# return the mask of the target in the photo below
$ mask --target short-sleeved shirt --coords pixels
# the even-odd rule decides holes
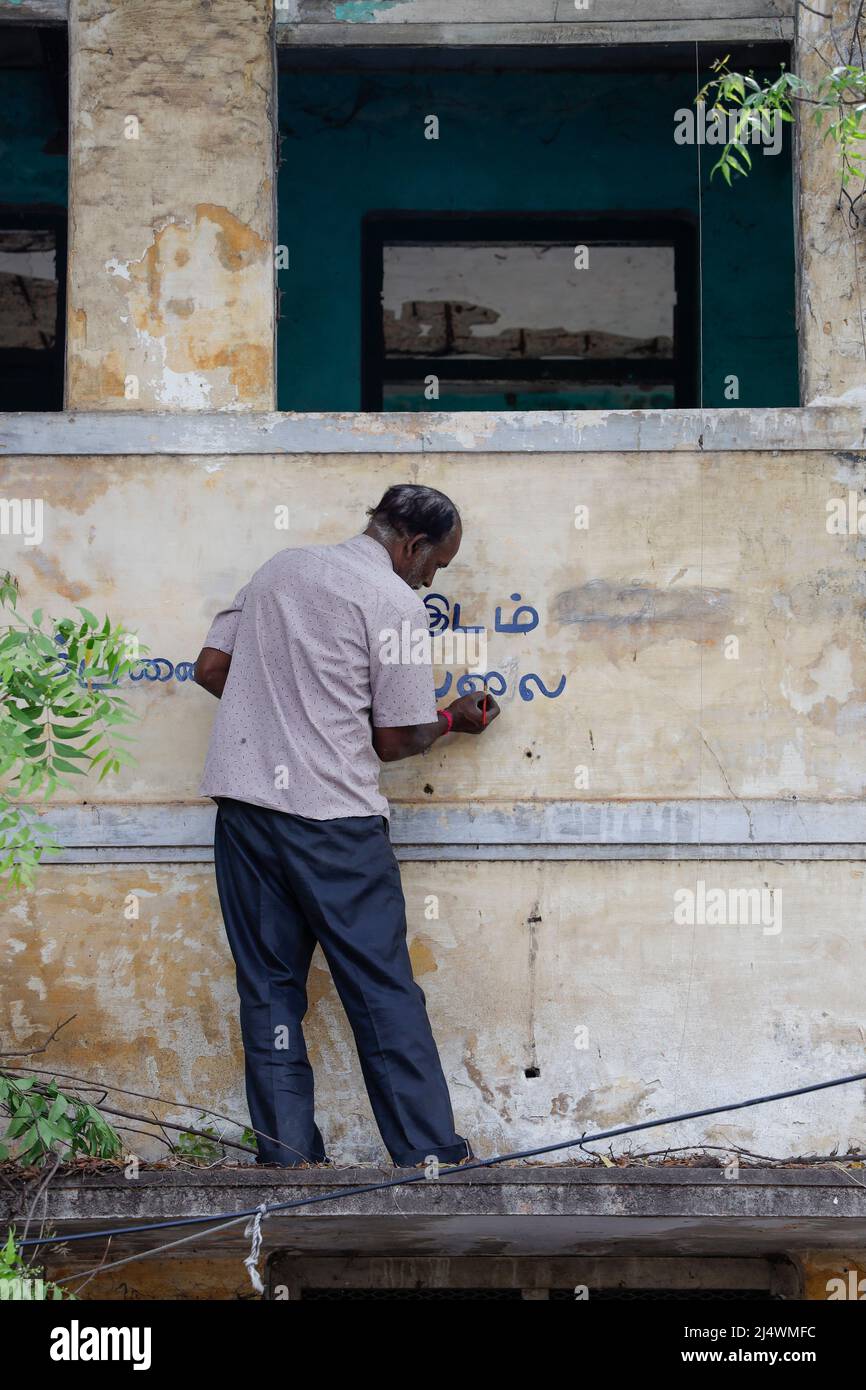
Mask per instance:
[[[372,743],[372,728],[432,723],[436,718],[435,688],[430,658],[421,660],[423,643],[414,636],[427,630],[427,613],[418,595],[395,573],[387,549],[371,537],[361,534],[341,544],[285,549],[266,562],[213,622],[203,645],[232,654],[231,664],[210,739],[200,793],[210,797],[224,796],[314,819],[390,814],[387,801],[378,789],[380,764]],[[397,633],[400,657],[396,661],[392,634]]]

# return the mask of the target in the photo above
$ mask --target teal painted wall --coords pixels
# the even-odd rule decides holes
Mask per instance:
[[[53,143],[58,133],[59,124],[47,78],[42,71],[30,69],[0,69],[0,204],[40,204],[67,207],[68,160],[65,153],[49,153],[46,147]]]
[[[278,397],[280,410],[356,410],[360,407],[360,224],[367,210],[555,211],[684,210],[703,214],[703,392],[708,407],[798,405],[792,181],[788,132],[783,151],[773,158],[753,149],[754,173],[732,190],[709,174],[719,150],[704,145],[699,201],[696,146],[677,146],[673,139],[675,110],[692,106],[695,83],[690,74],[597,75],[505,70],[501,72],[280,73],[279,241],[289,247],[290,267],[278,275],[282,298],[278,340]],[[413,401],[407,408],[472,408],[471,397],[457,402],[443,395],[439,402]],[[440,140],[424,139],[424,117],[432,112],[440,119]],[[739,376],[740,400],[725,400],[725,377]]]

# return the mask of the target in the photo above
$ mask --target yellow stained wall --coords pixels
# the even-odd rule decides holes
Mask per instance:
[[[96,0],[70,0],[70,234],[66,400],[68,409],[233,409],[268,410],[274,405],[274,164],[272,6],[269,0],[127,0],[121,6]]]
[[[507,679],[502,718],[482,742],[462,742],[386,770],[382,783],[391,796],[405,801],[505,803],[525,799],[736,797],[857,798],[866,783],[863,537],[828,533],[827,506],[859,486],[856,464],[831,453],[696,454],[371,457],[52,458],[3,461],[3,494],[45,500],[43,543],[4,537],[4,557],[21,579],[23,605],[60,616],[80,602],[133,628],[155,657],[193,662],[214,614],[270,555],[283,546],[335,541],[364,529],[365,511],[391,482],[413,478],[452,494],[464,516],[464,545],[435,588],[461,607],[461,620],[489,628],[488,665]],[[175,680],[131,686],[130,698],[138,713],[138,768],[88,789],[88,800],[173,801],[194,797],[215,705],[202,690]],[[516,608],[514,592],[538,611],[539,625],[526,635],[494,632],[496,609],[505,621]],[[567,678],[560,698],[520,698],[519,679],[537,673],[550,690]],[[577,507],[588,508],[588,531],[574,528]],[[280,508],[288,509],[289,531],[275,528]],[[588,781],[576,786],[576,769],[584,767]]]
[[[515,592],[539,611],[539,627],[525,636],[491,632],[489,664],[509,679],[501,718],[483,741],[463,741],[387,771],[384,781],[393,801],[509,808],[516,800],[685,798],[856,799],[864,786],[862,538],[827,532],[827,503],[856,485],[854,465],[839,455],[753,454],[369,457],[55,458],[3,462],[4,495],[45,497],[43,544],[7,537],[3,550],[21,583],[23,607],[61,616],[77,601],[134,627],[156,657],[193,661],[213,614],[278,547],[351,536],[387,483],[411,477],[445,489],[464,511],[464,547],[436,588],[462,605],[463,621],[493,626],[496,607],[510,615]],[[429,1000],[460,1123],[483,1153],[858,1071],[862,1063],[863,865],[830,861],[794,863],[493,862],[404,864],[414,964]],[[208,865],[46,866],[33,896],[3,908],[7,1047],[35,1046],[67,1014],[78,1015],[53,1045],[48,1065],[176,1099],[189,1119],[201,1104],[245,1119],[233,978]],[[86,799],[130,804],[192,802],[215,704],[196,686],[174,680],[134,685],[138,768],[86,790]],[[859,1094],[855,1089],[683,1129],[678,1142],[736,1143],[769,1155],[865,1146]],[[326,1134],[341,1160],[381,1157],[345,1023],[320,961],[312,969],[311,1043]],[[702,879],[710,887],[769,888],[782,895],[782,929],[675,926],[673,893]],[[529,671],[567,686],[559,699],[520,699],[515,683]],[[141,901],[138,921],[123,916],[128,893]],[[588,507],[589,530],[574,529],[575,507]],[[289,532],[275,529],[275,508],[288,507]],[[576,767],[588,769],[586,788],[575,789]]]
[[[843,190],[839,150],[833,138],[827,138],[827,120],[816,126],[813,109],[806,103],[798,109],[797,175],[799,182],[799,326],[801,350],[801,404],[844,397],[864,399],[864,362],[866,355],[866,236],[858,207],[853,206],[864,192],[864,180],[853,175]],[[861,13],[858,0],[829,0],[824,5],[796,5],[797,39],[793,69],[816,90],[829,73],[847,60],[856,65],[863,60],[855,43],[852,49],[854,21]]]
[[[866,969],[866,865],[849,863],[707,862],[573,863],[553,862],[411,863],[403,866],[411,954],[448,1075],[458,1127],[485,1156],[808,1083],[863,1068],[862,980]],[[166,1099],[166,1106],[115,1095],[107,1104],[190,1124],[203,1106],[247,1124],[232,961],[226,945],[210,865],[58,865],[44,870],[36,893],[3,910],[1,1001],[7,1048],[38,1045],[58,1022],[75,1015],[45,1055],[32,1063]],[[740,1146],[767,1157],[864,1149],[866,1138],[860,1088],[848,1088],[615,1140],[614,1151],[651,1152],[678,1145]],[[373,1124],[349,1029],[319,952],[311,969],[306,1036],[316,1077],[319,1120],[330,1154],[340,1162],[389,1161]],[[780,911],[778,932],[761,926],[677,925],[674,894],[701,879],[711,888],[773,888]],[[165,1150],[158,1141],[128,1134],[129,1149],[151,1159]],[[126,917],[131,901],[137,902],[138,920]]]

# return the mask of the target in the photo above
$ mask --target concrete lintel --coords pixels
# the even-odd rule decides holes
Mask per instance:
[[[791,41],[794,31],[794,20],[763,17],[731,19],[637,19],[623,22],[517,23],[483,21],[466,23],[346,25],[337,23],[295,24],[277,21],[277,42],[282,47],[390,47],[410,45],[419,47],[570,46],[600,46],[694,42],[726,44]]]
[[[68,4],[67,0],[0,0],[0,22],[42,26],[49,25],[65,25],[67,21]]]
[[[866,802],[839,802],[683,800],[679,801],[584,801],[495,804],[395,804],[392,809],[391,838],[400,860],[579,859],[801,860],[820,859],[856,860],[866,858]],[[206,803],[174,803],[55,805],[37,814],[54,831],[63,852],[45,863],[130,862],[211,862],[214,808]]]
[[[797,408],[708,410],[416,413],[382,413],[196,412],[167,414],[129,411],[0,413],[0,456],[88,456],[329,454],[594,453],[675,453],[843,451],[866,451],[866,407],[841,404]]]
[[[856,1176],[834,1168],[741,1168],[738,1180],[727,1180],[721,1168],[638,1166],[608,1169],[564,1163],[557,1165],[505,1165],[402,1186],[396,1195],[388,1190],[343,1197],[340,1192],[397,1176],[391,1167],[305,1170],[257,1169],[252,1165],[195,1172],[142,1169],[135,1184],[121,1174],[58,1174],[44,1195],[44,1219],[61,1234],[172,1217],[203,1216],[335,1193],[334,1201],[269,1216],[264,1226],[267,1247],[335,1254],[389,1249],[395,1254],[415,1248],[429,1253],[431,1239],[440,1253],[478,1253],[480,1240],[496,1238],[498,1254],[534,1253],[635,1252],[764,1254],[797,1249],[850,1249],[866,1241],[866,1199]],[[179,1254],[249,1249],[241,1222],[228,1231],[202,1235]],[[0,1221],[6,1224],[27,1212],[29,1188],[19,1194],[0,1193]],[[147,1249],[166,1240],[164,1231],[119,1236],[117,1250]]]
[[[408,17],[392,23],[389,9],[378,16],[365,11],[363,23],[335,19],[335,6],[302,0],[275,0],[275,13],[278,41],[285,45],[366,44],[551,43],[583,44],[681,41],[691,39],[762,41],[793,37],[794,0],[721,0],[701,14],[686,0],[607,0],[602,23],[590,11],[580,12],[567,0],[501,0],[492,19],[478,20],[475,0],[436,0],[428,4],[414,2]],[[0,0],[0,22],[63,25],[68,21],[68,0]]]

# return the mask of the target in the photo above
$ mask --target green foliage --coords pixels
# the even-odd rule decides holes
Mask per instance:
[[[118,729],[135,717],[127,702],[116,692],[117,682],[132,669],[143,651],[135,637],[79,606],[79,618],[44,622],[41,610],[34,611],[29,622],[17,612],[18,587],[8,572],[0,578],[0,617],[6,609],[11,620],[0,626],[0,778],[5,779],[0,795],[0,887],[29,887],[43,855],[58,852],[53,836],[18,799],[40,795],[46,801],[58,786],[73,786],[69,779],[98,769],[99,781],[135,761],[124,746],[132,741]]]
[[[819,127],[826,123],[825,137],[834,139],[840,151],[842,184],[846,189],[852,179],[866,178],[866,151],[863,147],[866,133],[861,127],[866,109],[866,72],[863,68],[848,64],[833,69],[823,80],[818,89],[814,118]]]
[[[44,1273],[41,1269],[27,1265],[16,1244],[14,1234],[10,1229],[5,1245],[0,1246],[0,1301],[53,1301],[67,1299],[77,1301],[76,1296],[63,1290],[60,1285],[44,1279]]]
[[[745,142],[755,128],[769,133],[775,120],[792,123],[797,104],[813,106],[813,120],[824,132],[824,139],[834,139],[839,152],[840,175],[843,189],[847,189],[852,180],[866,178],[866,132],[863,128],[866,109],[866,69],[851,62],[827,69],[817,81],[809,82],[783,69],[776,81],[759,83],[752,73],[744,74],[732,71],[728,67],[729,57],[724,57],[711,66],[716,76],[698,93],[697,102],[708,104],[709,109],[736,115],[732,138],[724,147],[711,175],[719,172],[730,186],[734,176],[747,176],[752,162]]]
[[[202,1163],[213,1163],[223,1157],[225,1152],[221,1145],[218,1131],[212,1126],[205,1123],[207,1116],[203,1114],[198,1116],[197,1127],[202,1133],[181,1132],[172,1148],[172,1153],[179,1157]]]
[[[82,1156],[110,1159],[119,1158],[123,1150],[120,1137],[95,1107],[77,1097],[70,1097],[61,1092],[54,1080],[44,1085],[32,1077],[17,1077],[0,1072],[0,1113],[9,1116],[9,1123],[0,1141],[0,1162],[12,1158],[24,1165],[43,1164],[51,1154],[62,1154],[64,1160]]]

